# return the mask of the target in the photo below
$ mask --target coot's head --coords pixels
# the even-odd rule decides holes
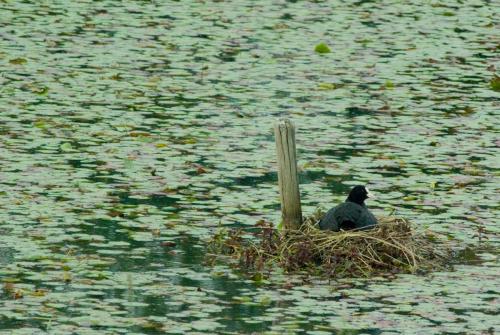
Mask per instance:
[[[364,201],[368,198],[373,197],[373,196],[370,192],[365,186],[359,185],[357,186],[356,186],[351,190],[347,199],[347,201],[353,202],[362,205],[364,205]]]

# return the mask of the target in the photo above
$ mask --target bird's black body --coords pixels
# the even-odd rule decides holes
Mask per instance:
[[[340,229],[344,230],[357,229],[366,229],[377,224],[377,221],[375,217],[366,207],[363,201],[368,198],[369,193],[364,186],[356,186],[351,191],[345,202],[329,210],[319,223],[320,229],[327,230],[339,231]]]

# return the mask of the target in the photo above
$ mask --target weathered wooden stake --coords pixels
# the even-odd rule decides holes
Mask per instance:
[[[302,222],[302,217],[298,179],[296,157],[295,134],[295,129],[293,124],[289,119],[284,119],[275,124],[275,135],[277,151],[278,165],[278,175],[281,203],[281,207],[283,224],[283,228],[287,230],[293,229],[298,229]]]

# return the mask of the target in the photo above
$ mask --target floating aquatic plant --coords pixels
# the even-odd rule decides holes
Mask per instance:
[[[497,92],[500,92],[500,77],[496,75],[490,80],[490,88],[493,90]]]
[[[329,53],[331,52],[331,50],[328,46],[327,44],[323,43],[319,43],[319,44],[315,46],[315,52],[322,54]]]
[[[339,86],[333,83],[319,83],[318,85],[318,89],[321,90],[335,90]]]

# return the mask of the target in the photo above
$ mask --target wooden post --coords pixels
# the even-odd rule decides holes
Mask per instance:
[[[274,126],[277,151],[278,165],[278,175],[283,227],[286,230],[295,230],[299,228],[302,222],[302,217],[298,179],[296,157],[295,134],[295,129],[293,124],[290,120],[286,119],[278,122]]]

